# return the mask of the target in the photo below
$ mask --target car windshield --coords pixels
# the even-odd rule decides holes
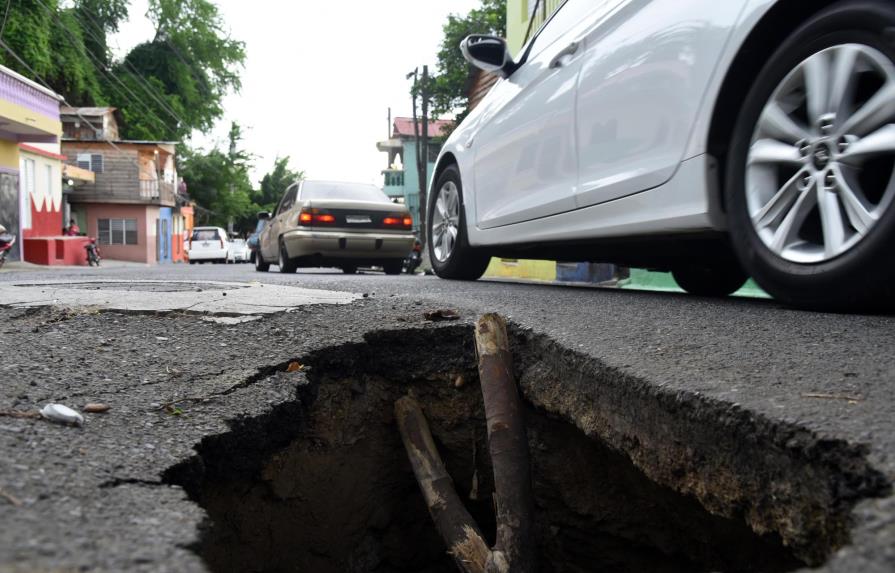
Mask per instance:
[[[214,240],[218,239],[218,234],[217,230],[213,229],[195,229],[192,236],[192,241],[205,241]]]
[[[330,182],[307,181],[302,184],[301,195],[301,200],[319,200],[323,199],[350,200],[377,202],[389,202],[388,198],[378,187],[369,184]]]

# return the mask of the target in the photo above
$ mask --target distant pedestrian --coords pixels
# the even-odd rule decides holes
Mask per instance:
[[[65,234],[68,236],[80,236],[80,229],[75,219],[71,219],[69,223],[70,223],[67,229]]]

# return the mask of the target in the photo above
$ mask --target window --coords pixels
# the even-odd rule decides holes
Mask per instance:
[[[137,226],[137,219],[98,219],[98,242],[103,245],[138,245]]]
[[[219,232],[215,229],[194,229],[191,240],[194,241],[212,241],[220,239]]]
[[[79,168],[91,171],[95,173],[103,173],[104,164],[103,163],[103,156],[99,154],[79,153],[77,156],[77,165]]]
[[[302,200],[328,199],[341,200],[353,200],[386,203],[389,199],[376,185],[355,183],[344,183],[313,181],[305,181],[302,186]]]
[[[44,196],[46,203],[45,209],[48,211],[52,209],[52,203],[55,196],[56,198],[55,192],[57,188],[57,180],[54,176],[54,171],[53,166],[49,164],[45,164],[44,166],[46,181],[46,192]]]
[[[297,184],[294,184],[288,188],[281,202],[277,211],[277,214],[281,214],[291,208],[295,203],[298,188]]]
[[[21,228],[26,229],[30,229],[32,225],[32,203],[36,188],[35,160],[31,159],[21,159],[20,174],[21,178],[20,183],[24,199],[23,208],[23,218]]]

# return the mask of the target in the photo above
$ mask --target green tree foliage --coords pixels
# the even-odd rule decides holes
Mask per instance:
[[[52,88],[77,105],[95,105],[104,103],[106,99],[101,88],[98,73],[85,48],[85,35],[76,16],[76,9],[61,9],[58,0],[11,0],[7,10],[0,8],[0,18],[6,17],[1,39],[26,62],[26,67],[5,50],[0,51],[0,63],[28,77],[35,73],[49,83]]]
[[[171,129],[177,136],[184,136],[194,129],[206,132],[223,113],[222,100],[229,91],[238,91],[240,87],[239,71],[245,57],[244,44],[229,37],[217,7],[207,0],[151,0],[149,14],[156,26],[156,34],[152,40],[136,46],[115,70],[122,74],[136,73],[159,80],[164,88],[157,99],[149,97],[147,102],[164,121],[174,123]],[[152,130],[147,123],[142,123],[140,130]]]
[[[438,116],[466,107],[467,98],[466,87],[470,67],[463,57],[459,48],[461,41],[470,34],[491,34],[501,36],[506,36],[506,0],[481,0],[480,7],[472,10],[465,16],[449,15],[447,23],[443,27],[443,37],[437,57],[437,73],[431,78],[429,89],[432,98],[433,114]]]
[[[73,12],[81,29],[85,32],[84,45],[94,60],[108,68],[112,63],[112,56],[108,44],[108,35],[118,31],[120,23],[128,18],[129,0],[79,0],[76,4]]]
[[[304,171],[294,171],[289,165],[290,157],[282,157],[275,160],[274,167],[272,171],[264,175],[260,183],[260,188],[256,200],[262,210],[269,211],[273,211],[280,200],[286,188],[294,182],[298,181],[304,178]]]
[[[179,170],[182,177],[187,181],[189,195],[200,205],[211,212],[203,223],[227,227],[229,222],[233,221],[238,231],[251,231],[254,227],[254,220],[258,207],[253,200],[255,195],[249,177],[251,166],[251,156],[240,148],[242,138],[241,127],[233,122],[229,135],[229,148],[225,150],[215,148],[208,152],[193,151],[186,149],[182,150],[179,159]]]

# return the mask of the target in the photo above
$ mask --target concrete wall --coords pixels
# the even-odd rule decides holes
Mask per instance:
[[[35,180],[32,192],[27,194],[22,178],[23,174],[20,170],[20,177],[21,197],[24,202],[23,209],[30,209],[31,224],[26,229],[23,224],[22,235],[24,239],[37,237],[56,236],[62,235],[62,228],[68,224],[62,220],[62,197],[61,160],[29,152],[22,149],[20,155],[20,164],[23,165],[26,160],[34,161],[35,169]],[[26,249],[25,259],[30,260]]]
[[[87,222],[87,232],[90,237],[98,237],[98,219],[112,218],[117,219],[137,219],[137,245],[99,245],[103,258],[144,263],[157,263],[157,252],[156,221],[159,217],[159,208],[154,206],[118,204],[87,204],[85,209]]]

